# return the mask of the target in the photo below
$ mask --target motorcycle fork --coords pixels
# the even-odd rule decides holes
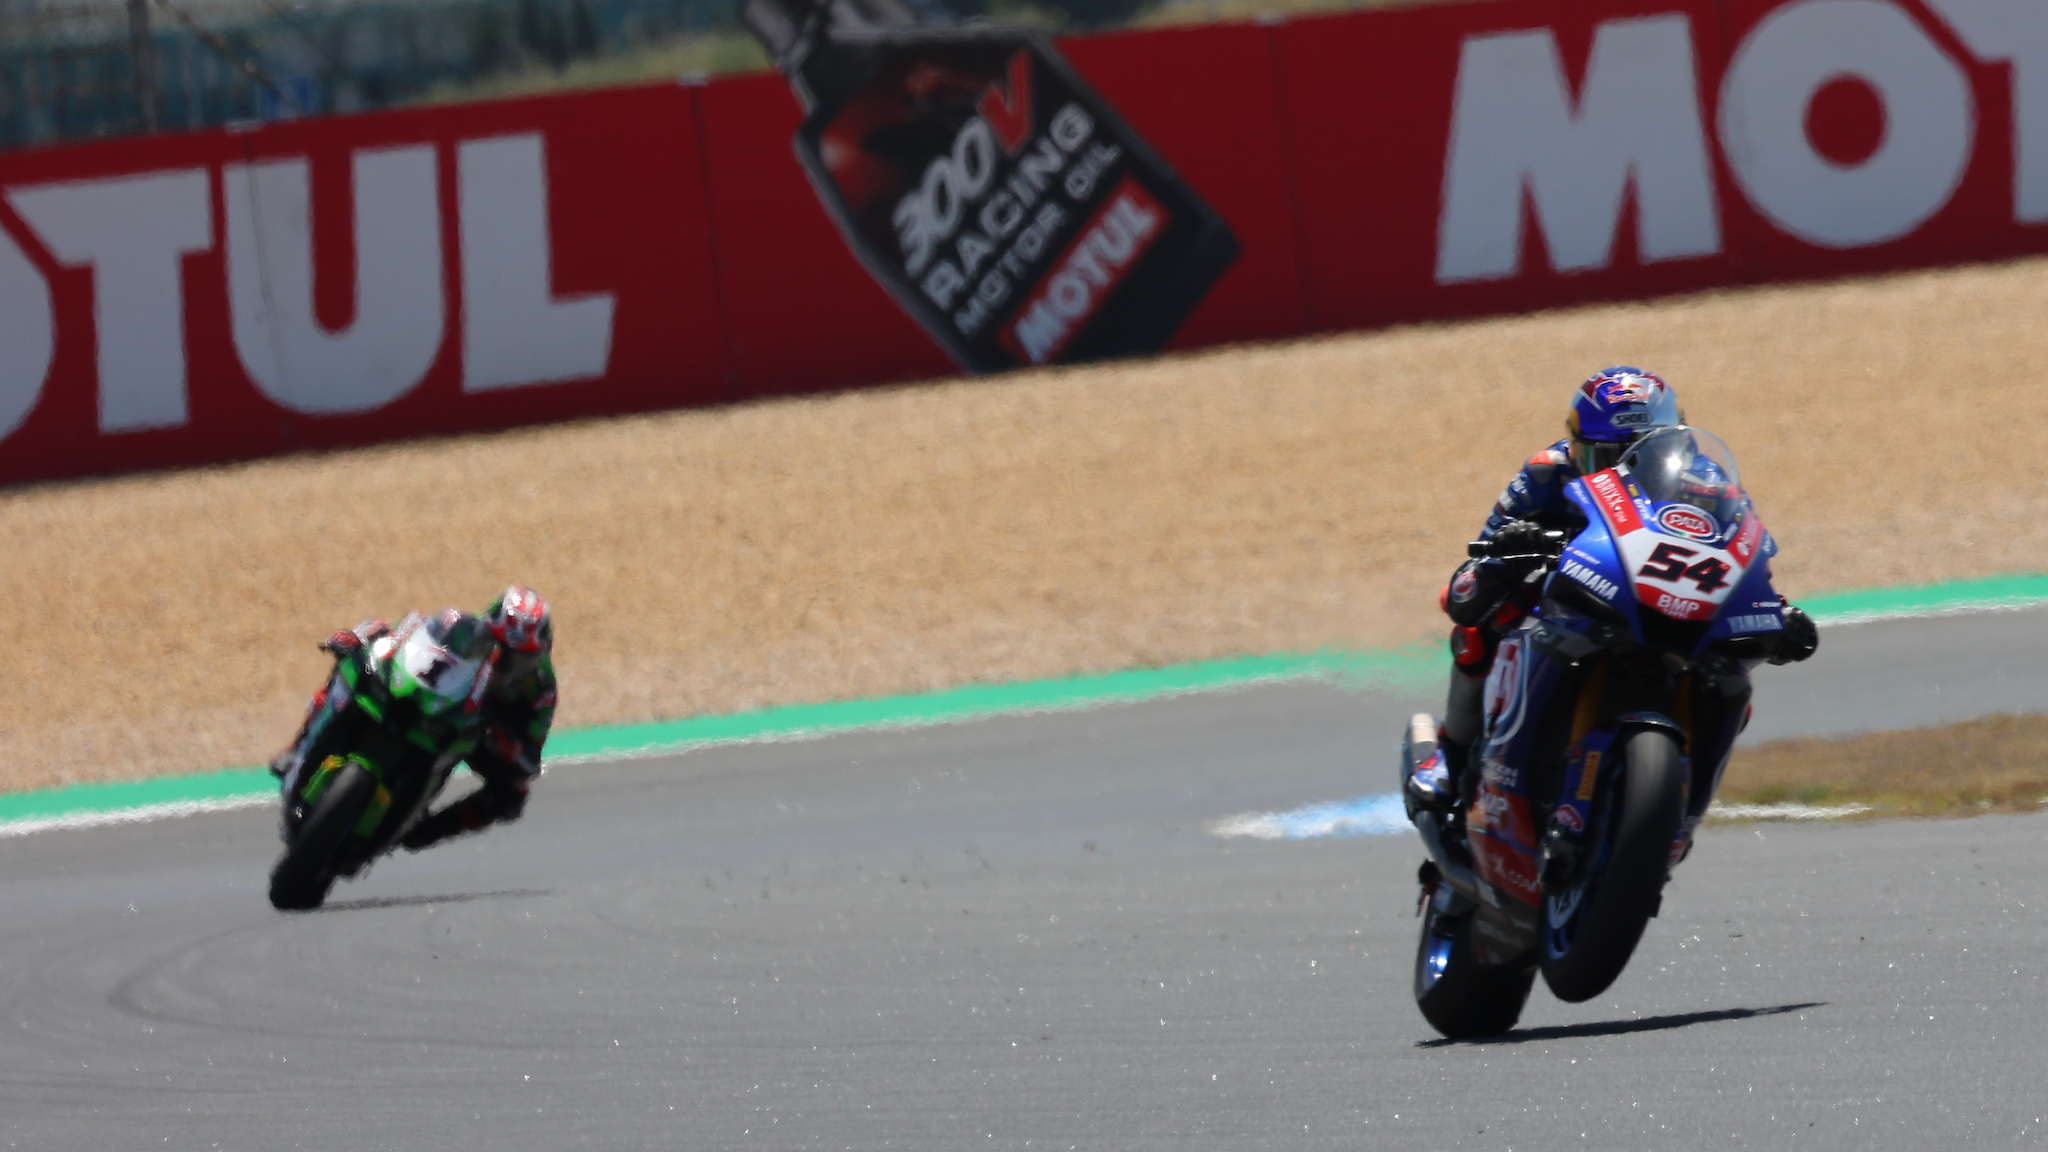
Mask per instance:
[[[365,808],[361,818],[353,830],[355,835],[367,838],[374,834],[391,807],[392,796],[385,779],[385,771],[374,762],[363,756],[352,754],[350,759],[362,765],[376,782],[376,789],[371,801]]]
[[[309,809],[317,804],[346,762],[345,756],[337,754],[325,757],[314,769],[310,777],[300,789],[298,795],[301,802]]]
[[[1579,744],[1594,728],[1599,720],[1606,693],[1609,659],[1603,655],[1584,679],[1575,708],[1570,738],[1570,744]]]
[[[1544,809],[1544,819],[1549,819],[1559,805],[1581,789],[1584,758],[1581,754],[1584,742],[1597,729],[1605,709],[1608,681],[1608,657],[1603,656],[1579,674],[1575,688],[1576,694],[1569,726],[1561,743],[1552,746],[1560,761],[1558,769],[1547,779],[1540,781],[1545,787],[1531,789],[1530,801]],[[1591,760],[1597,768],[1599,756],[1595,755]]]
[[[1609,744],[1601,740],[1598,747],[1587,748],[1589,740],[1599,728],[1607,700],[1610,658],[1602,655],[1580,682],[1565,750],[1565,762],[1554,789],[1541,800],[1548,806],[1546,831],[1542,841],[1538,875],[1547,891],[1575,879],[1586,863],[1585,847],[1596,838],[1596,814],[1592,804]],[[1573,807],[1579,828],[1573,830],[1558,816],[1568,806]]]
[[[1696,669],[1661,662],[1623,663],[1610,688],[1603,682],[1597,699],[1582,695],[1574,725],[1574,744],[1601,728],[1611,728],[1620,717],[1636,711],[1649,711],[1668,716],[1677,727],[1681,741],[1681,811],[1690,814],[1693,799],[1701,787],[1712,787],[1694,779],[1701,763],[1696,759],[1699,718],[1696,695],[1701,687]],[[1602,794],[1596,771],[1613,772],[1614,756],[1588,753],[1569,775],[1567,790],[1559,795],[1559,806],[1577,800],[1589,802]],[[1692,831],[1699,819],[1691,816],[1682,822],[1670,850],[1670,861],[1674,866],[1689,850]],[[1595,811],[1582,810],[1588,844],[1597,838],[1599,820]],[[1596,681],[1606,681],[1606,660],[1597,674],[1589,679],[1589,690]],[[1559,835],[1553,822],[1553,839]]]
[[[1691,758],[1697,748],[1694,701],[1696,675],[1691,670],[1679,674],[1673,704],[1673,718],[1679,725],[1684,740],[1681,757],[1684,770],[1681,774],[1681,812],[1690,811],[1693,786],[1693,765]],[[1681,827],[1680,843],[1690,838],[1686,831]],[[1674,858],[1681,849],[1674,845]]]

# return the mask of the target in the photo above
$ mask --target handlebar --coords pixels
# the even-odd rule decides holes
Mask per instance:
[[[1561,554],[1570,535],[1562,529],[1547,529],[1540,534],[1544,546],[1538,550],[1505,552],[1495,550],[1498,538],[1487,540],[1472,541],[1468,543],[1468,557],[1478,559],[1553,561]]]

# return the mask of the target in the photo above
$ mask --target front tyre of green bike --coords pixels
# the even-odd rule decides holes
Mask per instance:
[[[1434,898],[1427,905],[1415,962],[1414,993],[1418,1007],[1427,1021],[1448,1039],[1464,1039],[1505,1033],[1518,1021],[1536,975],[1533,965],[1490,966],[1482,964],[1472,945],[1473,913],[1441,913]]]
[[[1573,885],[1545,894],[1541,970],[1552,992],[1566,1002],[1583,1002],[1605,991],[1622,973],[1659,903],[1669,872],[1670,852],[1682,818],[1684,766],[1679,745],[1669,732],[1650,728],[1629,733],[1617,748],[1623,763],[1606,810],[1610,815],[1596,841],[1594,862]]]
[[[333,858],[376,794],[377,780],[359,764],[351,764],[342,769],[301,824],[270,875],[269,900],[280,911],[309,910],[320,907],[336,875]]]

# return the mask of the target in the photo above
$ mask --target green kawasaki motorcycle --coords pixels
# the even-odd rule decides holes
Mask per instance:
[[[453,770],[481,739],[481,702],[499,651],[482,620],[451,610],[432,618],[409,613],[392,632],[337,655],[336,669],[308,727],[303,756],[284,782],[282,835],[287,847],[270,875],[269,901],[280,911],[319,908],[336,878],[355,876],[377,857],[392,850],[425,813]]]

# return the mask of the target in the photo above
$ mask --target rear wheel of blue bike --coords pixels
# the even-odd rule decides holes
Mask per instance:
[[[1447,914],[1438,911],[1434,898],[1427,905],[1415,966],[1413,995],[1425,1019],[1447,1038],[1458,1039],[1501,1034],[1514,1027],[1525,1004],[1535,977],[1534,965],[1489,966],[1481,963],[1471,943],[1473,912]]]
[[[1656,914],[1669,872],[1670,852],[1682,818],[1684,766],[1679,745],[1670,733],[1653,729],[1628,734],[1617,748],[1623,763],[1603,806],[1606,818],[1596,820],[1592,863],[1574,884],[1545,894],[1541,971],[1552,992],[1566,1002],[1583,1002],[1605,991],[1624,970],[1650,919]]]

